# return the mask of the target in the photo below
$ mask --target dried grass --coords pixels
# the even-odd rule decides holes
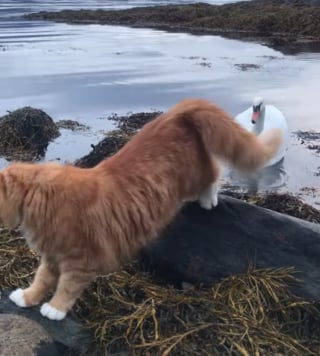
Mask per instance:
[[[319,307],[312,303],[304,301],[292,295],[287,284],[295,281],[293,269],[254,270],[250,268],[247,274],[227,278],[208,289],[191,288],[186,290],[180,290],[156,285],[152,279],[131,267],[119,273],[115,273],[107,277],[100,277],[91,289],[85,292],[77,307],[77,312],[83,319],[88,327],[93,330],[95,338],[94,348],[89,354],[117,353],[121,350],[129,351],[133,355],[276,355],[300,355],[305,354],[317,356],[320,352],[320,332],[318,327],[320,319]]]

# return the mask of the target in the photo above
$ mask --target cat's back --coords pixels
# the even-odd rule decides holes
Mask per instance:
[[[200,100],[188,100],[178,104],[152,121],[148,123],[136,134],[131,139],[127,144],[114,155],[99,164],[114,169],[121,166],[121,169],[128,168],[137,164],[141,164],[141,168],[152,164],[157,165],[173,161],[178,165],[180,156],[184,160],[194,154],[199,150],[200,142],[198,134],[185,118],[192,115],[193,111],[206,104]]]

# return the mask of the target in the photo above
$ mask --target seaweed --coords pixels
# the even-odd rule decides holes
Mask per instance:
[[[41,159],[44,155],[49,142],[60,135],[58,128],[50,116],[47,115],[44,111],[29,107],[25,107],[11,112],[0,118],[0,154],[9,160],[17,160],[32,161]]]

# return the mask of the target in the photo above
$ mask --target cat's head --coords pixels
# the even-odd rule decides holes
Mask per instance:
[[[7,227],[12,229],[18,227],[21,223],[23,211],[23,202],[28,188],[22,178],[24,173],[19,169],[23,169],[23,165],[13,164],[0,171],[0,223]]]

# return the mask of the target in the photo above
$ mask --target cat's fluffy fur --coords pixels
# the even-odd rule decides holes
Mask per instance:
[[[37,164],[15,163],[0,171],[0,218],[5,225],[12,228],[21,225],[28,243],[41,257],[41,262],[32,285],[24,290],[18,289],[11,294],[10,299],[20,306],[27,306],[39,304],[50,289],[55,291],[52,299],[41,307],[41,313],[52,319],[62,319],[84,289],[98,274],[110,272],[118,268],[122,260],[132,256],[170,222],[186,200],[199,199],[202,206],[208,209],[217,204],[217,182],[219,174],[217,159],[228,162],[238,169],[250,172],[259,169],[275,154],[281,143],[281,134],[278,130],[270,132],[262,138],[258,138],[240,127],[226,112],[208,101],[188,99],[181,102],[148,124],[117,153],[91,169],[83,169],[68,165],[64,166],[54,163]]]

